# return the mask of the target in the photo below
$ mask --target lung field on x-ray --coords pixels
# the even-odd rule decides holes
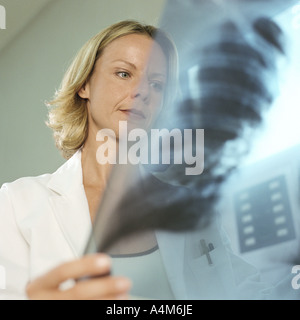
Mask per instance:
[[[182,95],[171,108],[164,112],[155,125],[162,128],[205,129],[204,155],[205,159],[204,173],[197,176],[188,176],[184,174],[186,165],[173,165],[158,174],[154,172],[152,166],[146,167],[147,174],[140,176],[123,191],[121,195],[113,194],[112,189],[120,183],[118,179],[123,176],[125,181],[133,180],[127,172],[129,166],[116,166],[110,180],[109,187],[105,193],[98,214],[93,235],[98,251],[105,251],[114,243],[123,237],[138,231],[160,229],[178,231],[189,230],[206,225],[213,216],[214,205],[218,198],[220,186],[238,165],[240,160],[248,151],[251,145],[251,132],[260,126],[263,120],[264,114],[272,104],[274,96],[270,79],[276,79],[276,55],[285,53],[282,43],[283,34],[277,25],[268,18],[257,16],[254,20],[246,21],[247,29],[229,16],[210,27],[211,35],[209,41],[203,41],[194,35],[185,51],[179,50],[182,65],[179,73]],[[191,67],[194,71],[192,87],[191,81],[187,81]]]

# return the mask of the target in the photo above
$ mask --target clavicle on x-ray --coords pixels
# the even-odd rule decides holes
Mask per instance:
[[[201,298],[201,291],[206,290],[206,297],[223,298],[222,292],[218,292],[220,281],[229,292],[235,292],[229,281],[236,276],[231,270],[220,245],[221,241],[214,228],[215,222],[223,228],[226,240],[235,254],[258,269],[264,281],[274,285],[290,275],[292,266],[300,264],[299,243],[299,187],[300,165],[299,132],[291,139],[276,117],[288,78],[300,74],[299,62],[297,72],[292,76],[289,70],[295,70],[293,56],[299,43],[292,37],[298,25],[295,20],[297,1],[276,0],[270,1],[237,0],[225,1],[203,0],[169,0],[160,20],[160,27],[171,35],[177,47],[179,62],[179,84],[171,88],[170,98],[150,129],[180,129],[182,143],[175,143],[176,137],[172,137],[172,162],[152,165],[116,164],[99,208],[93,231],[86,249],[86,253],[97,251],[107,252],[114,258],[113,272],[118,272],[118,258],[145,258],[144,262],[136,263],[132,273],[151,272],[150,253],[160,251],[162,262],[171,259],[171,264],[181,266],[181,272],[193,273],[198,281],[210,274],[210,284],[203,288],[186,276],[186,284],[179,280],[176,284],[176,274],[174,270],[174,283],[170,284],[177,298]],[[194,162],[178,161],[177,146],[192,151]],[[287,291],[279,291],[277,298],[283,299],[297,296],[297,290],[290,285]],[[294,110],[289,106],[289,121],[293,121],[295,109],[299,101],[298,92],[294,90],[292,98]],[[134,284],[133,295],[144,297],[143,289]],[[183,138],[187,130],[192,130],[191,142]],[[163,159],[164,147],[162,141],[158,153],[158,158]],[[152,298],[165,298],[160,292],[154,290]],[[274,126],[281,135],[280,141],[272,134]],[[224,269],[224,274],[217,271],[220,266]],[[205,274],[200,268],[210,268]],[[182,259],[186,261],[188,266],[183,266]]]

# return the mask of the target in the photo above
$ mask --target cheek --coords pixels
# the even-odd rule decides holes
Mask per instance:
[[[109,80],[105,81],[105,78],[103,81],[93,88],[93,93],[91,97],[91,103],[104,111],[103,109],[107,110],[107,109],[112,111],[115,108],[125,99],[128,97],[128,89],[129,88],[124,85],[117,84],[113,81]]]
[[[159,94],[155,93],[152,98],[151,109],[155,112],[159,112],[161,109],[163,105],[164,98],[162,94]]]
[[[106,88],[102,86],[101,87],[99,86],[97,90],[94,90],[90,97],[90,110],[92,114],[94,114],[105,113],[107,109],[108,109],[112,102],[112,95],[108,92]]]

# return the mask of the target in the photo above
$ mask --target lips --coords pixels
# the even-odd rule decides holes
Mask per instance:
[[[130,117],[140,118],[142,119],[146,119],[146,117],[143,111],[133,108],[129,109],[121,109],[119,110],[126,114]]]

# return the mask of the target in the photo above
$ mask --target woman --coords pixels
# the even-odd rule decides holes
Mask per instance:
[[[132,285],[128,277],[110,275],[111,261],[107,254],[94,254],[81,257],[86,243],[111,170],[111,163],[99,165],[96,155],[100,142],[95,138],[100,129],[112,129],[118,138],[118,121],[127,121],[131,127],[148,128],[163,104],[169,104],[169,88],[174,88],[176,77],[176,51],[171,41],[161,30],[132,21],[123,21],[109,27],[94,37],[81,49],[65,76],[61,88],[52,103],[56,107],[50,111],[48,125],[53,129],[57,146],[68,161],[53,174],[48,174],[33,178],[24,178],[3,186],[0,192],[1,213],[0,254],[0,264],[6,270],[6,289],[0,292],[4,299],[127,299]],[[261,284],[255,280],[257,275],[253,268],[232,255],[213,225],[200,235],[214,244],[215,248],[210,255],[215,267],[205,260],[207,255],[197,256],[189,244],[199,240],[194,233],[180,236],[164,233],[151,234],[145,241],[158,245],[162,256],[155,256],[155,264],[162,277],[162,284],[165,298],[239,298],[237,284],[251,291],[251,297],[259,297]],[[142,278],[152,279],[152,274],[141,275],[141,284],[147,287]],[[245,279],[250,277],[251,284],[248,288]],[[178,256],[178,264],[171,259]]]
[[[61,88],[52,102],[56,107],[49,114],[49,125],[54,131],[56,143],[65,158],[71,160],[53,175],[45,175],[41,177],[21,179],[12,184],[3,186],[0,197],[2,226],[9,226],[6,234],[1,234],[1,243],[11,243],[14,249],[1,245],[0,254],[0,264],[5,267],[7,279],[5,294],[7,298],[24,297],[26,284],[30,282],[26,290],[28,298],[63,299],[67,298],[92,299],[109,299],[126,298],[131,285],[129,280],[123,277],[107,277],[79,282],[71,289],[60,292],[59,287],[65,280],[98,275],[107,274],[110,268],[110,258],[104,254],[88,256],[62,265],[43,275],[45,270],[49,270],[60,262],[79,257],[84,246],[111,169],[111,164],[99,166],[95,156],[100,143],[96,141],[96,133],[103,128],[113,129],[117,134],[119,121],[131,118],[135,126],[146,127],[150,124],[163,99],[163,92],[166,86],[167,78],[172,79],[176,60],[176,53],[170,40],[161,32],[153,27],[140,24],[134,21],[124,21],[109,27],[92,38],[80,51],[64,77]],[[33,255],[39,244],[33,239],[41,235],[33,235],[35,227],[44,231],[46,220],[42,221],[49,213],[41,203],[50,196],[49,191],[65,196],[62,187],[71,198],[74,188],[82,188],[78,201],[82,216],[76,225],[72,226],[72,207],[65,210],[71,214],[67,228],[74,228],[80,238],[75,240],[74,248],[67,254],[60,255],[60,240],[53,234],[53,240],[47,239],[43,251],[47,251],[47,242],[52,240],[58,244],[53,257],[48,251],[46,261],[36,261],[44,258]],[[26,199],[34,206],[19,212],[22,216],[31,221],[27,227],[20,226],[18,208],[14,208],[14,204],[20,201],[20,197]],[[39,222],[43,224],[34,226],[35,220],[31,213],[42,210]],[[58,206],[57,199],[52,199],[52,205]],[[31,202],[33,194],[37,200],[35,205]],[[81,168],[72,167],[72,162]],[[75,205],[73,199],[69,199],[71,204]],[[60,219],[69,219],[63,215]],[[80,183],[74,182],[79,177]],[[23,192],[30,189],[30,194]],[[44,243],[41,237],[39,243]],[[152,61],[148,62],[149,56]]]

